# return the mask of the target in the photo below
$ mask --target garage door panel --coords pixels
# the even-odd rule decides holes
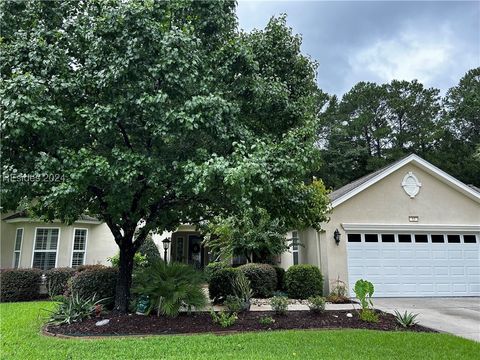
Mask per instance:
[[[468,260],[472,259],[476,261],[479,261],[479,252],[475,250],[464,250],[463,254],[463,258]]]
[[[439,267],[434,267],[434,275],[438,276],[445,275],[449,275],[449,269],[448,267],[444,267],[438,266]]]
[[[359,278],[370,280],[375,285],[375,296],[480,296],[480,244],[448,243],[380,243],[347,243],[347,251],[349,278],[348,278],[351,289]]]
[[[431,253],[427,250],[417,250],[415,253],[415,259],[418,260],[423,260],[425,259],[430,260],[431,258]]]
[[[480,275],[480,267],[476,266],[467,266],[466,271],[468,276],[469,275]]]
[[[432,253],[434,259],[448,259],[448,252],[445,250],[434,250]],[[437,244],[432,244],[432,246],[435,245]]]
[[[463,260],[463,251],[461,250],[450,250],[448,256],[449,254],[449,259],[454,259]]]

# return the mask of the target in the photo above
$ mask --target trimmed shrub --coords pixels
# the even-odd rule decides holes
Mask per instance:
[[[96,294],[95,299],[99,300],[102,299],[107,299],[102,302],[107,307],[112,307],[114,303],[116,284],[118,273],[118,269],[111,267],[100,267],[92,268],[94,267],[76,273],[69,282],[69,288],[71,296],[78,296],[85,299],[91,298]]]
[[[250,285],[253,293],[253,297],[264,298],[271,297],[276,289],[277,283],[277,275],[275,270],[272,265],[265,264],[261,264],[251,263],[240,266],[239,268],[245,275],[250,281]]]
[[[211,262],[205,267],[204,271],[207,282],[209,282],[213,274],[219,271],[219,270],[227,268],[228,266],[226,263],[222,262]]]
[[[220,269],[213,273],[210,279],[209,284],[209,293],[210,299],[212,299],[214,303],[223,303],[226,299],[227,296],[235,296],[235,291],[234,286],[236,278],[240,272],[239,268],[235,268],[227,267],[228,268]]]
[[[38,269],[5,269],[0,272],[0,302],[28,301],[37,299],[41,297],[40,290],[42,271]]]
[[[276,272],[277,282],[276,290],[278,291],[282,291],[285,290],[285,269],[284,269],[279,266],[273,266]]]
[[[146,261],[151,263],[155,261],[156,260],[161,259],[160,253],[157,246],[154,242],[151,236],[149,234],[145,240],[143,244],[140,247],[138,251],[141,255],[145,256]]]
[[[323,289],[323,279],[319,268],[313,265],[305,264],[301,264],[299,265],[294,265],[288,268],[285,275],[285,283],[288,296],[295,299],[306,299],[313,296],[321,296]]]
[[[81,265],[76,268],[76,272],[78,273],[82,272],[86,270],[92,270],[103,269],[107,267],[104,265],[96,264],[94,265]]]
[[[52,297],[59,295],[63,295],[67,289],[67,283],[70,278],[76,273],[76,269],[65,267],[63,268],[54,268],[49,270],[45,272],[46,280],[46,285],[49,296]]]

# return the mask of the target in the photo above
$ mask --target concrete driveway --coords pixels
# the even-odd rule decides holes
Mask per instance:
[[[480,342],[480,297],[449,297],[445,298],[373,298],[375,308],[392,313],[397,309],[401,312],[408,311],[419,314],[417,318],[420,324],[442,332],[447,332],[462,337]]]

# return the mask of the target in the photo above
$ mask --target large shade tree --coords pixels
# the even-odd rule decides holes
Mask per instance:
[[[120,259],[115,304],[119,311],[127,311],[132,274],[133,257],[149,232],[171,230],[183,222],[196,223],[217,215],[240,211],[246,207],[262,206],[274,219],[278,214],[303,224],[317,224],[325,219],[323,214],[305,208],[325,196],[304,185],[308,172],[317,165],[318,154],[314,147],[315,120],[324,98],[315,83],[316,64],[300,53],[300,39],[286,26],[284,18],[272,19],[264,30],[247,33],[238,31],[233,1],[124,1],[68,0],[60,2],[31,1],[25,2],[1,1],[0,93],[2,144],[2,210],[13,210],[23,204],[31,214],[47,220],[59,219],[70,224],[84,213],[97,216],[108,225],[120,250]],[[28,174],[33,181],[13,181],[12,174]],[[42,174],[60,175],[53,179]]]

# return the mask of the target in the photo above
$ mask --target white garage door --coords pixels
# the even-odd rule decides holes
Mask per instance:
[[[480,296],[480,236],[476,234],[440,234],[412,233],[347,233],[348,275],[351,289],[359,278],[371,281],[375,287],[375,296],[380,297],[451,296]]]

